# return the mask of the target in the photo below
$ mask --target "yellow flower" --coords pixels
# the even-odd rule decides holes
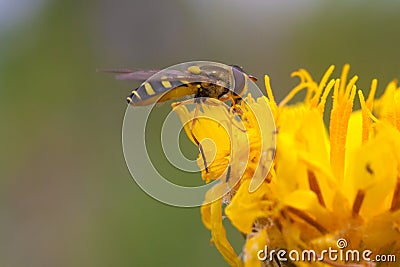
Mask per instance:
[[[203,167],[202,176],[207,181],[216,180],[221,181],[208,192],[201,210],[203,222],[211,231],[212,241],[223,256],[231,266],[270,266],[271,261],[281,261],[277,257],[258,260],[258,253],[267,245],[269,249],[291,251],[315,250],[317,257],[324,255],[323,251],[329,248],[343,250],[372,251],[371,259],[379,255],[393,255],[400,260],[400,91],[396,81],[389,83],[383,95],[376,101],[377,80],[372,80],[370,92],[366,100],[362,91],[356,88],[357,75],[348,79],[349,65],[345,65],[339,79],[330,78],[334,70],[333,65],[328,69],[319,82],[315,81],[308,72],[302,69],[292,74],[300,79],[300,83],[278,105],[274,99],[267,75],[265,82],[268,97],[253,99],[250,94],[244,98],[242,103],[229,108],[221,104],[212,106],[204,105],[193,127],[185,126],[188,136],[197,144],[207,138],[213,140],[214,145],[209,146],[204,142],[204,155],[199,155],[199,166]],[[311,262],[290,260],[291,264],[298,266],[373,266],[377,264],[364,259],[347,261],[343,259],[333,260],[324,256],[320,260]],[[236,255],[229,243],[221,221],[226,217],[245,237],[243,251],[240,257]],[[333,100],[328,127],[324,123],[325,104],[331,91]],[[183,121],[191,120],[195,114],[187,111],[184,105],[174,107]],[[306,90],[306,96],[301,103],[288,104],[300,90]],[[214,195],[229,187],[229,192],[220,200],[209,203]],[[353,104],[357,95],[361,105],[361,110],[353,111]],[[347,241],[347,247],[338,247],[338,240]],[[384,266],[399,266],[394,262],[386,262]],[[202,163],[202,156],[206,158],[208,171]],[[270,114],[264,111],[268,103]],[[276,137],[276,150],[273,146]],[[275,127],[271,115],[275,120]]]
[[[184,128],[189,138],[196,144],[201,141],[202,149],[204,151],[205,157],[200,154],[198,159],[198,163],[202,171],[202,177],[207,183],[213,180],[220,178],[223,174],[230,160],[231,142],[233,140],[237,140],[244,137],[244,133],[235,128],[229,126],[230,122],[226,118],[227,111],[225,106],[221,105],[202,105],[203,112],[197,115],[194,122],[193,120],[195,111],[190,112],[184,104],[176,104],[172,107],[179,115],[184,124]],[[234,138],[230,138],[229,131],[233,131]],[[222,116],[223,120],[220,119]]]

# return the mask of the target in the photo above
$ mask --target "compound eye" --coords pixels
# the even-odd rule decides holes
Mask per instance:
[[[243,68],[237,65],[231,65],[232,68],[236,68],[235,69],[240,71],[244,73],[244,72]]]

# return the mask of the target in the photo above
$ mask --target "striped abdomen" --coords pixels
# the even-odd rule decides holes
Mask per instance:
[[[127,99],[128,103],[136,106],[147,105],[157,102],[161,102],[169,100],[174,99],[180,98],[189,95],[196,94],[198,90],[198,83],[190,83],[179,81],[152,81],[150,82],[146,82],[142,84],[136,89],[133,90],[131,94]]]

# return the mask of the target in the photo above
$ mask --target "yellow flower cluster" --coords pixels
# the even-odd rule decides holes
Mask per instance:
[[[277,255],[270,259],[259,260],[260,251],[267,246],[272,250],[284,249],[288,251],[314,250],[319,257],[328,247],[337,248],[337,240],[344,239],[348,242],[346,250],[372,250],[371,258],[377,255],[395,255],[400,262],[400,89],[395,81],[390,83],[381,97],[375,100],[377,81],[372,80],[369,96],[365,99],[362,91],[356,88],[357,75],[348,79],[349,66],[345,64],[339,79],[331,79],[334,67],[329,67],[320,82],[316,82],[306,70],[300,69],[292,74],[300,79],[299,84],[278,105],[274,99],[267,75],[265,79],[267,97],[254,99],[249,94],[241,104],[228,108],[222,105],[203,106],[192,127],[184,126],[189,138],[198,140],[213,139],[213,145],[203,147],[205,157],[209,165],[207,170],[199,156],[199,163],[204,181],[221,180],[205,195],[205,203],[201,208],[203,223],[211,231],[212,241],[230,266],[379,266],[379,262],[335,260],[324,258],[315,262],[299,261],[281,262]],[[246,237],[243,250],[238,256],[227,239],[223,223],[225,218]],[[334,91],[328,130],[324,123],[325,104],[331,91]],[[189,112],[184,105],[175,105],[175,110],[184,122],[193,117],[193,112]],[[294,104],[288,104],[301,89],[306,91],[304,101]],[[268,105],[275,120],[276,128],[263,112],[263,105]],[[361,110],[353,111],[353,103],[357,95],[361,105]],[[228,183],[230,190],[224,197],[214,200],[226,187]],[[276,149],[265,144],[271,137],[276,139]],[[273,158],[272,169],[266,169],[263,165]],[[385,262],[381,266],[399,266],[392,262]],[[250,186],[256,181],[257,186]],[[270,132],[268,138],[263,137]]]

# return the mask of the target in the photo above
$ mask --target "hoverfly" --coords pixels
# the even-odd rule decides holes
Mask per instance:
[[[98,71],[117,73],[116,79],[125,80],[144,81],[141,85],[133,90],[127,98],[127,103],[136,106],[149,105],[158,102],[177,99],[193,94],[195,98],[208,97],[220,99],[230,95],[236,100],[241,98],[239,97],[244,94],[247,88],[246,85],[247,80],[258,81],[255,77],[245,73],[241,67],[234,65],[229,66],[229,69],[214,65],[207,65],[199,66],[193,65],[188,67],[186,71],[170,70],[164,70],[162,74],[157,77],[153,77],[158,74],[161,70],[153,70],[107,69]],[[146,81],[153,76],[151,81]]]
[[[247,91],[247,80],[257,81],[256,77],[245,73],[241,67],[234,65],[227,66],[220,64],[203,64],[199,65],[193,64],[189,64],[185,69],[181,70],[172,69],[158,70],[142,70],[120,69],[105,69],[97,71],[115,73],[118,80],[130,80],[143,82],[139,87],[135,88],[127,98],[127,103],[133,106],[143,106],[165,101],[178,99],[192,95],[194,95],[194,100],[196,104],[200,104],[200,100],[208,97],[223,100],[231,100],[233,105],[241,100],[241,96]],[[206,173],[208,169],[203,149],[200,143],[192,133],[193,138],[199,148],[203,159]],[[195,121],[198,108],[196,108],[193,122],[191,128],[192,129]]]

